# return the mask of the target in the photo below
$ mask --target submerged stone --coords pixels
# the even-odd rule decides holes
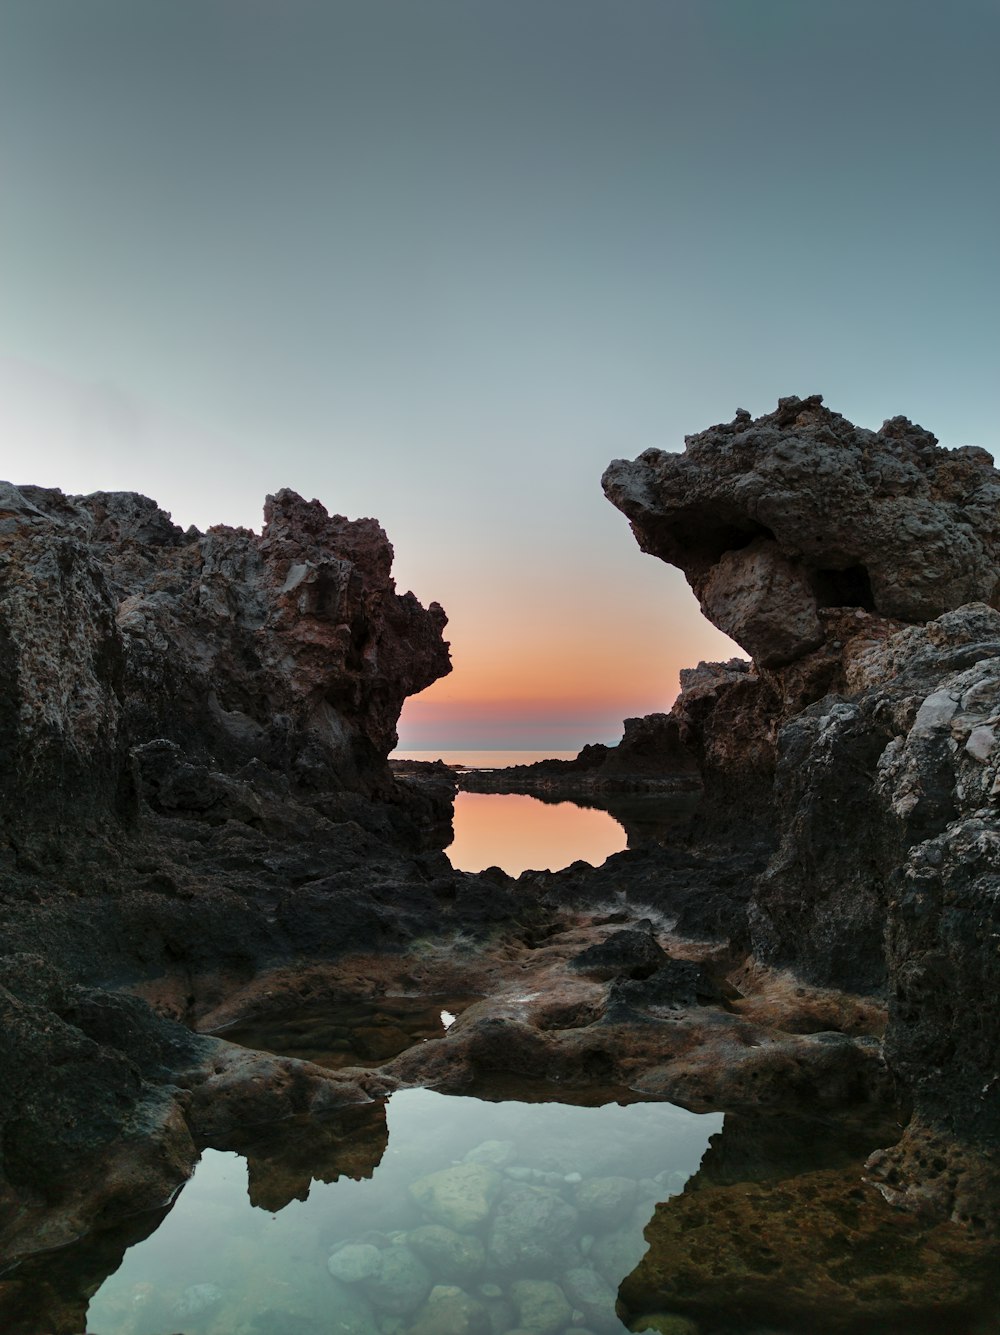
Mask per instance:
[[[481,1273],[485,1264],[485,1250],[481,1241],[473,1235],[458,1233],[441,1225],[428,1224],[411,1231],[406,1236],[406,1244],[428,1267],[434,1276],[451,1281],[472,1280]]]
[[[345,1283],[354,1283],[377,1276],[382,1266],[382,1254],[378,1248],[371,1244],[349,1243],[331,1253],[327,1263],[330,1274],[335,1278]]]
[[[578,1217],[576,1210],[556,1192],[547,1188],[517,1185],[509,1189],[498,1205],[489,1236],[487,1254],[489,1262],[501,1270],[545,1270],[560,1253],[563,1244],[575,1231]]]
[[[641,1233],[636,1230],[620,1229],[603,1235],[596,1240],[589,1254],[590,1261],[609,1283],[616,1285],[635,1267],[645,1252],[647,1245]]]
[[[500,1174],[486,1165],[475,1163],[465,1163],[435,1172],[419,1179],[410,1185],[410,1195],[428,1219],[460,1233],[474,1229],[488,1218],[502,1182]]]
[[[187,1287],[173,1305],[172,1314],[177,1317],[184,1318],[198,1317],[216,1307],[224,1299],[224,1292],[219,1286],[212,1283],[201,1283]]]
[[[699,1328],[696,1323],[684,1316],[676,1314],[653,1313],[644,1315],[634,1321],[628,1329],[633,1332],[649,1332],[655,1335],[699,1335]]]
[[[332,1280],[333,1290],[329,1304],[330,1318],[329,1335],[380,1335],[380,1330],[373,1309],[357,1287],[346,1285],[336,1279]]]
[[[483,1303],[456,1286],[439,1285],[432,1290],[410,1330],[410,1335],[494,1335],[487,1309]]]
[[[508,1140],[499,1140],[493,1139],[482,1142],[466,1153],[464,1157],[464,1162],[485,1164],[492,1167],[499,1168],[503,1167],[511,1161],[515,1153],[515,1144]]]
[[[562,1286],[569,1301],[583,1313],[584,1320],[601,1327],[609,1325],[613,1328],[617,1322],[616,1309],[617,1290],[594,1270],[588,1267],[576,1267],[565,1272],[562,1277]]]
[[[408,1247],[397,1243],[382,1251],[380,1272],[363,1282],[364,1291],[376,1308],[390,1315],[404,1315],[412,1312],[427,1298],[432,1286],[432,1277],[426,1267]]]
[[[552,1281],[537,1279],[526,1279],[515,1282],[511,1287],[511,1296],[517,1310],[520,1327],[534,1335],[554,1335],[572,1322],[573,1311],[561,1288]]]
[[[591,1179],[582,1183],[576,1193],[576,1207],[584,1221],[598,1230],[608,1230],[623,1222],[628,1218],[637,1196],[637,1185],[634,1179],[621,1176],[610,1176]]]

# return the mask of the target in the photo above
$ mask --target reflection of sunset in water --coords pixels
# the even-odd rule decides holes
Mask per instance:
[[[582,808],[568,802],[549,804],[527,795],[458,792],[455,802],[455,840],[446,851],[455,868],[474,872],[496,864],[514,876],[525,870],[559,869],[581,859],[596,865],[627,846],[624,829],[605,811]]]

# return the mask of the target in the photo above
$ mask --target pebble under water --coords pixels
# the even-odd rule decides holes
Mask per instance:
[[[662,1102],[580,1107],[556,1103],[491,1102],[415,1089],[395,1093],[387,1103],[388,1140],[377,1141],[371,1165],[353,1163],[347,1170],[364,1176],[312,1183],[276,1212],[250,1203],[246,1161],[233,1153],[208,1151],[157,1232],[129,1250],[119,1270],[104,1282],[90,1303],[87,1330],[95,1335],[465,1335],[504,1335],[509,1331],[614,1335],[627,1329],[614,1313],[618,1286],[646,1249],[642,1232],[657,1202],[681,1191],[722,1121],[721,1114],[696,1115]],[[266,1201],[269,1194],[251,1176],[250,1194]]]

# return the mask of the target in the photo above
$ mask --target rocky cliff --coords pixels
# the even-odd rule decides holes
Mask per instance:
[[[127,1213],[167,1199],[196,1156],[192,1136],[208,1126],[177,1091],[182,1069],[214,1060],[215,1041],[198,1039],[127,992],[151,978],[166,980],[157,1007],[167,1018],[186,1019],[197,989],[191,979],[249,977],[266,960],[391,946],[442,916],[434,882],[451,871],[439,851],[450,831],[451,786],[417,789],[394,781],[386,761],[403,699],[450,670],[442,609],[396,593],[391,576],[392,547],[374,519],[351,522],[285,490],[267,500],[262,534],[222,527],[182,532],[150,499],[128,493],[65,496],[57,490],[0,487],[0,811],[0,1270],[12,1253],[64,1241],[99,1216]],[[303,1110],[323,1085],[279,1074],[276,1108]],[[271,1077],[248,1071],[229,1081],[247,1100],[230,1099],[235,1122],[252,1115],[253,1091]]]
[[[403,700],[450,670],[441,607],[422,608],[412,594],[398,595],[391,578],[392,548],[383,530],[371,518],[351,522],[285,490],[267,499],[262,534],[224,527],[183,532],[149,499],[128,492],[71,497],[57,491],[3,484],[0,494],[0,661],[4,683],[0,703],[0,789],[8,856],[53,857],[56,840],[42,848],[43,830],[130,821],[141,796],[161,811],[225,812],[253,802],[254,770],[263,770],[304,793],[333,790],[386,796],[393,784],[385,763]]]
[[[982,1165],[964,1177],[953,1158],[927,1152],[924,1134],[954,1136],[992,1161],[1000,1138],[1000,1080],[997,1076],[1000,912],[997,721],[1000,717],[1000,476],[981,449],[944,450],[925,430],[897,417],[875,432],[857,428],[813,398],[783,399],[776,413],[752,421],[748,413],[689,438],[682,455],[649,450],[636,460],[612,462],[603,479],[607,497],[629,517],[641,548],[682,568],[706,615],[751,654],[750,665],[707,665],[687,679],[674,711],[682,738],[700,766],[707,796],[697,837],[754,840],[765,827],[774,852],[750,889],[746,932],[752,957],[817,984],[888,995],[891,1010],[886,1049],[902,1093],[916,1110],[909,1137],[877,1167],[886,1192],[942,1200],[960,1217],[974,1218],[997,1181]]]

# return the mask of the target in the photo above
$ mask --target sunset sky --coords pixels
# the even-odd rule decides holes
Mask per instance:
[[[455,672],[405,707],[401,746],[573,748],[620,735],[622,717],[670,706],[679,667],[735,650],[703,620],[680,574],[643,555],[598,485],[606,462],[655,445],[678,450],[685,433],[810,392],[864,426],[904,412],[950,444],[996,448],[1000,79],[996,77],[1000,6],[995,0],[476,0],[4,0],[0,8],[0,477],[75,490],[134,489],[152,495],[181,523],[259,525],[264,494],[288,485],[339,513],[378,516],[395,544],[397,585],[447,608]]]

